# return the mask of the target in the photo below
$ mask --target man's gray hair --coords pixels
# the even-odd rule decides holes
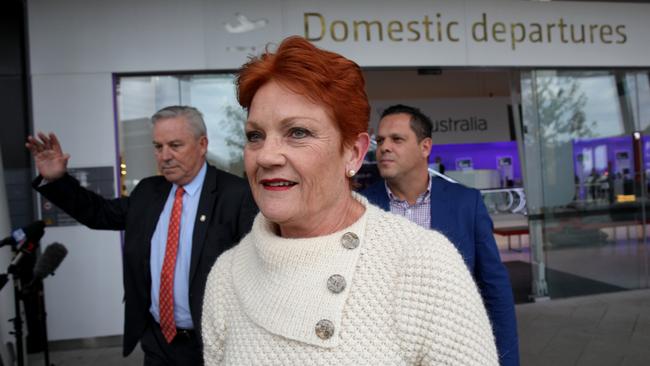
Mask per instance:
[[[196,108],[189,106],[168,106],[155,113],[151,118],[152,125],[155,125],[158,121],[172,118],[183,117],[187,120],[192,131],[196,138],[203,136],[207,136],[207,130],[204,122],[202,113]]]

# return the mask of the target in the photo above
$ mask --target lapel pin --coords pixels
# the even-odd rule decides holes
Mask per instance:
[[[200,220],[201,222],[205,222],[206,218],[206,217],[205,215],[201,215],[200,218]]]

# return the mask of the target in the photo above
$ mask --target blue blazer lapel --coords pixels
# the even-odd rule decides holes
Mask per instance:
[[[453,228],[455,227],[452,206],[453,203],[450,198],[450,194],[447,192],[448,186],[446,185],[454,183],[448,183],[437,177],[433,177],[431,182],[430,201],[431,223],[430,227],[448,236],[453,232]]]

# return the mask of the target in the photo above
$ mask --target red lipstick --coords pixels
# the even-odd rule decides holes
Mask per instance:
[[[290,189],[298,183],[291,181],[285,179],[277,178],[272,179],[264,179],[260,181],[260,182],[265,190],[276,191],[285,191]]]

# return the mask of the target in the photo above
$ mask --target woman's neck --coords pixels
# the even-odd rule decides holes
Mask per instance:
[[[306,238],[322,236],[334,233],[352,225],[355,222],[364,214],[366,208],[350,194],[338,204],[330,207],[311,218],[302,220],[298,223],[292,223],[278,224],[276,233],[280,236],[286,238]]]

